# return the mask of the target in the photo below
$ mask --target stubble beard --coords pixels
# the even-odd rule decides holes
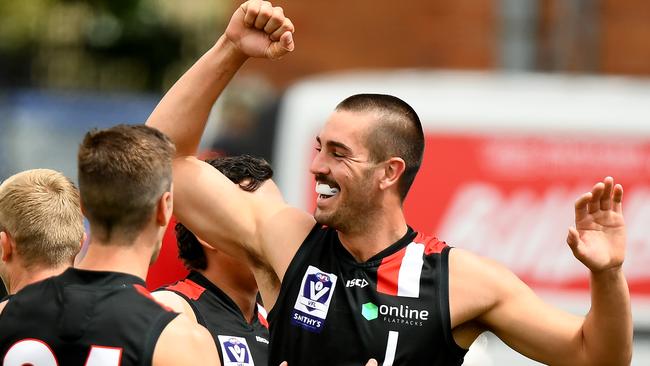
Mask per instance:
[[[351,233],[365,230],[370,224],[378,210],[374,197],[370,194],[371,190],[371,184],[366,184],[353,191],[348,191],[350,194],[337,198],[340,200],[338,207],[333,207],[330,212],[320,212],[317,207],[314,217],[319,224],[325,225],[343,233]],[[363,181],[368,182],[368,180]]]

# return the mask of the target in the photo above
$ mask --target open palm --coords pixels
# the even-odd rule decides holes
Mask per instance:
[[[620,184],[614,184],[613,178],[609,177],[596,184],[591,191],[582,195],[575,203],[575,229],[570,227],[567,241],[573,252],[575,257],[579,260],[593,272],[600,272],[612,268],[621,267],[625,256],[626,240],[625,225],[622,210],[622,202],[623,190]]]

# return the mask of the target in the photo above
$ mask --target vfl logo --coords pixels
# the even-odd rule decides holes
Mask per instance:
[[[346,281],[346,287],[352,287],[356,286],[362,288],[366,287],[369,283],[364,279],[354,279]]]
[[[324,324],[337,281],[337,276],[333,274],[324,272],[313,266],[309,266],[306,271],[303,277],[299,293],[292,314],[291,322],[313,332],[320,332]]]
[[[239,337],[219,335],[218,337],[222,352],[223,360],[223,366],[255,366],[245,338]]]
[[[308,275],[307,280],[308,285],[309,289],[309,294],[305,294],[311,300],[308,306],[311,307],[316,308],[317,305],[314,302],[324,303],[329,297],[324,298],[323,296],[328,293],[331,289],[332,285],[330,278],[327,274],[319,273]]]

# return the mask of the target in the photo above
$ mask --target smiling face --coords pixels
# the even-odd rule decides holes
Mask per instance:
[[[311,165],[310,171],[316,178],[317,203],[314,217],[321,224],[329,226],[343,232],[349,231],[363,226],[363,222],[371,217],[381,206],[379,185],[378,181],[381,165],[371,161],[368,150],[365,143],[368,133],[376,122],[376,114],[369,112],[336,111],[332,115],[316,139],[316,145],[317,153]]]

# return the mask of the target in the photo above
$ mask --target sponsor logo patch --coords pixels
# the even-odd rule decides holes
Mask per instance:
[[[333,274],[324,272],[313,266],[309,266],[306,271],[303,277],[299,293],[297,297],[291,317],[291,323],[302,327],[310,331],[320,333],[323,329],[337,280],[337,276]]]
[[[380,318],[383,322],[395,324],[413,326],[422,326],[429,318],[429,311],[412,308],[407,305],[388,305],[382,304],[378,306],[371,302],[362,304],[361,309],[361,314],[367,321],[371,321]]]
[[[218,337],[222,352],[223,358],[223,366],[255,366],[248,346],[245,338],[225,335],[219,335]]]

